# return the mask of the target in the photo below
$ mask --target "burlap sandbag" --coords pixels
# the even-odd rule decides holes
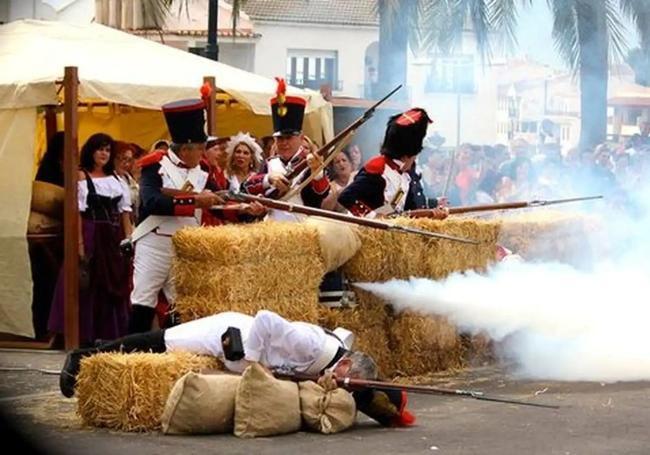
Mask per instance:
[[[27,234],[54,234],[62,232],[62,222],[45,214],[31,210],[28,220]]]
[[[321,254],[325,267],[328,272],[335,270],[344,264],[355,255],[361,246],[361,241],[355,228],[349,224],[324,219],[315,217],[310,217],[305,222],[315,227],[318,231]]]
[[[178,380],[174,386],[168,398],[161,418],[162,430],[164,434],[205,434],[228,433],[233,430],[235,402],[235,395],[241,378],[235,375],[221,374],[201,374],[193,372],[189,372]]]
[[[306,426],[310,429],[325,434],[334,434],[345,430],[349,428],[354,424],[356,415],[356,407],[355,402],[351,394],[340,388],[328,391],[319,385],[312,381],[299,382],[300,403],[302,418]]]
[[[31,210],[37,212],[44,214],[56,219],[61,220],[63,219],[64,188],[50,183],[39,181],[34,181],[32,188]]]
[[[252,364],[244,372],[236,394],[234,434],[239,437],[246,438],[277,435],[298,431],[301,427],[300,401],[298,387],[295,382],[278,380],[265,371],[259,364]]]

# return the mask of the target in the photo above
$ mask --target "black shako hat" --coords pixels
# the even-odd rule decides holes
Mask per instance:
[[[428,126],[432,121],[425,110],[420,108],[414,108],[403,113],[392,116],[388,121],[384,141],[382,146],[381,153],[386,156],[393,159],[398,159],[402,156],[414,156],[420,153],[422,149],[422,144],[427,131]]]
[[[275,77],[278,84],[276,91],[276,96],[270,100],[272,113],[274,137],[283,136],[299,135],[302,131],[303,120],[306,102],[303,98],[291,96],[286,96],[286,84],[284,79]]]
[[[171,138],[172,142],[177,144],[198,143],[206,143],[207,137],[204,129],[205,125],[205,117],[204,113],[205,107],[205,102],[201,99],[186,99],[162,105],[162,109]]]
[[[373,387],[357,391],[352,393],[357,409],[369,417],[380,423],[381,425],[389,427],[403,427],[415,424],[415,417],[406,408],[408,401],[406,392],[402,390],[395,390],[378,387]]]

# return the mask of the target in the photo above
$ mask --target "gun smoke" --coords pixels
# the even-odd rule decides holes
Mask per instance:
[[[553,262],[504,261],[491,266],[483,273],[469,271],[453,274],[440,281],[418,278],[407,280],[393,280],[383,283],[361,283],[357,285],[383,298],[398,311],[410,310],[421,314],[444,316],[460,330],[474,334],[485,333],[496,342],[499,358],[515,364],[515,373],[528,378],[575,381],[586,380],[604,382],[650,380],[650,332],[647,327],[650,320],[650,264],[649,217],[627,220],[601,207],[602,226],[597,241],[609,243],[606,257],[601,257],[586,268],[577,268],[568,264]],[[650,199],[650,192],[643,192],[637,199],[646,214]]]

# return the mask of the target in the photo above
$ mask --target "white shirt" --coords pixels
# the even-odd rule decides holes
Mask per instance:
[[[245,352],[245,360],[258,362],[269,369],[279,369],[283,371],[303,373],[321,356],[328,336],[320,326],[304,322],[289,322],[274,312],[262,310],[253,317],[238,312],[226,312],[192,321],[165,330],[165,343],[167,351],[187,351],[198,354],[215,356],[221,360],[230,371],[242,372],[246,365],[243,361],[233,362],[225,360],[221,343],[221,336],[230,326],[240,328]]]
[[[267,161],[267,174],[264,179],[263,184],[266,189],[271,188],[269,180],[269,176],[274,175],[287,175],[287,167],[279,156],[274,156]],[[298,222],[306,219],[307,215],[285,211],[272,209],[268,211],[266,219],[281,221]],[[305,179],[305,174],[309,172],[309,167],[306,167],[303,171],[290,182],[290,186],[291,190],[299,185]],[[296,205],[305,205],[300,192],[287,199],[283,197],[282,201]],[[313,179],[318,180],[324,176],[322,170]],[[303,148],[301,146],[292,158],[292,159],[303,152]]]
[[[248,339],[245,343],[246,360],[258,362],[271,369],[277,369],[294,372],[305,372],[313,362],[319,359],[323,349],[327,335],[322,328],[316,325],[304,322],[290,322],[273,312],[261,309],[255,316]]]
[[[241,372],[247,364],[241,361],[233,362],[225,360],[221,342],[221,337],[229,327],[235,327],[240,329],[243,342],[245,343],[249,336],[249,332],[254,320],[251,316],[236,312],[225,312],[184,323],[170,328],[165,331],[164,338],[167,352],[186,351],[201,355],[210,355],[222,360],[227,368],[232,371]]]
[[[131,200],[129,191],[122,183],[119,179],[112,175],[107,176],[91,178],[97,194],[102,196],[106,196],[112,198],[122,196],[118,203],[118,210],[120,213],[125,212],[131,212]],[[89,193],[86,179],[78,180],[78,203],[79,211],[83,212],[87,210],[87,197]]]

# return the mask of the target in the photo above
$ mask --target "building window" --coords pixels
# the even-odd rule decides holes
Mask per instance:
[[[443,92],[462,93],[475,93],[474,73],[475,69],[473,56],[469,55],[457,55],[455,56],[439,56],[433,60],[429,74],[425,83],[425,91],[428,93]]]
[[[561,129],[561,137],[563,142],[566,141],[568,141],[570,138],[570,131],[569,127],[565,126],[562,126]]]
[[[521,132],[526,133],[537,133],[537,122],[533,121],[523,121],[525,122],[521,122]]]
[[[287,65],[287,76],[286,78],[290,85],[317,90],[323,85],[328,85],[334,90],[341,90],[341,85],[338,80],[338,55],[337,51],[303,50],[292,50],[288,50]]]

